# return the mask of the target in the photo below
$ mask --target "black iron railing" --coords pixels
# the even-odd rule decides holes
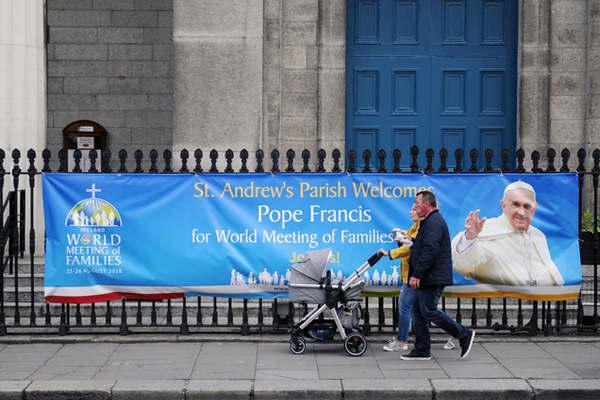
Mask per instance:
[[[289,303],[285,300],[243,299],[204,297],[173,299],[159,301],[123,300],[81,305],[43,303],[43,259],[36,256],[35,205],[40,202],[38,174],[46,172],[101,173],[192,173],[305,172],[318,172],[443,173],[504,173],[577,172],[579,180],[579,236],[591,238],[591,244],[582,244],[582,253],[587,255],[581,294],[577,301],[534,302],[517,299],[476,299],[442,298],[442,306],[459,321],[481,329],[537,334],[540,330],[545,334],[597,332],[599,327],[598,308],[598,263],[599,259],[598,210],[598,187],[600,172],[600,150],[594,150],[590,158],[584,149],[577,150],[575,162],[568,149],[561,150],[559,159],[555,149],[548,149],[544,155],[546,166],[542,168],[542,153],[533,150],[529,159],[521,148],[513,153],[504,149],[496,160],[492,149],[481,153],[476,149],[469,151],[466,160],[464,150],[458,149],[451,156],[444,148],[436,154],[432,149],[426,149],[423,159],[418,148],[414,145],[409,151],[405,162],[402,150],[391,151],[391,158],[383,149],[374,154],[366,150],[359,155],[351,150],[346,155],[342,169],[342,153],[338,150],[331,151],[331,162],[325,150],[319,150],[313,162],[309,150],[301,151],[299,165],[294,150],[286,151],[284,160],[278,150],[274,150],[266,157],[265,151],[259,150],[252,155],[246,150],[240,151],[236,160],[231,149],[224,153],[224,168],[219,169],[219,151],[209,151],[208,165],[203,166],[204,152],[198,148],[194,151],[182,150],[175,161],[171,150],[164,150],[161,160],[156,150],[150,151],[147,159],[141,150],[135,150],[132,160],[124,149],[115,160],[110,151],[103,151],[99,162],[99,153],[94,150],[89,152],[90,168],[82,170],[82,153],[77,149],[73,155],[73,166],[68,166],[67,151],[61,150],[55,160],[47,149],[41,153],[42,169],[35,151],[29,150],[24,161],[19,150],[11,151],[12,167],[5,167],[6,153],[0,148],[0,336],[12,332],[58,332],[63,335],[71,331],[86,332],[117,331],[123,334],[141,331],[179,332],[185,334],[192,332],[239,331],[243,334],[254,332],[286,332],[286,328],[307,311],[307,305]],[[380,297],[364,299],[366,333],[393,331],[397,322],[396,299]],[[582,231],[582,226],[590,227],[589,221],[584,220],[584,209],[591,211],[591,235]],[[418,163],[422,158],[424,167]]]

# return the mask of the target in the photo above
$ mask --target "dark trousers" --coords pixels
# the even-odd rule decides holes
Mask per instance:
[[[430,322],[434,324],[455,338],[461,339],[468,334],[468,329],[459,324],[445,313],[437,308],[440,296],[443,290],[443,286],[434,287],[418,288],[416,298],[413,307],[414,319],[415,341],[415,349],[421,353],[430,354],[431,344],[431,340],[429,326]]]

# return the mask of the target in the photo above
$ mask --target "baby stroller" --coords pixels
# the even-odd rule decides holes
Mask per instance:
[[[360,295],[365,283],[362,276],[369,268],[377,263],[382,256],[375,254],[348,277],[338,282],[333,282],[330,269],[325,272],[331,254],[330,250],[309,251],[303,260],[293,265],[289,281],[289,300],[295,302],[304,302],[318,305],[296,324],[290,328],[290,351],[295,354],[302,354],[306,349],[306,338],[310,339],[316,342],[333,342],[336,331],[341,335],[346,353],[351,356],[361,356],[367,351],[367,341],[360,328],[362,321],[362,312]],[[327,310],[333,319],[316,319]]]

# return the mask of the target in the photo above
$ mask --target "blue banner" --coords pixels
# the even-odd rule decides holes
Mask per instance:
[[[72,174],[50,173],[43,176],[43,188],[46,234],[45,296],[49,302],[85,302],[127,298],[164,298],[200,294],[236,297],[286,297],[291,266],[309,250],[329,248],[333,252],[328,265],[336,277],[347,276],[380,248],[388,250],[398,246],[391,235],[394,228],[408,229],[412,224],[410,210],[418,191],[428,189],[436,194],[441,212],[448,225],[455,255],[454,285],[445,289],[448,295],[475,297],[503,296],[553,300],[577,298],[581,282],[577,223],[578,201],[576,174],[330,174],[136,174]],[[395,291],[401,283],[400,260],[384,259],[366,274],[367,290],[374,292]],[[528,202],[515,197],[507,200],[505,188],[516,180],[530,184],[533,195],[531,227],[517,233],[511,226]],[[477,209],[487,220],[479,237],[466,241],[460,238],[469,212]]]

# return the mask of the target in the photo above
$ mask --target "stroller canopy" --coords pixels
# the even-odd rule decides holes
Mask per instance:
[[[309,251],[305,253],[305,258],[292,266],[292,273],[290,279],[291,283],[319,283],[327,266],[331,252],[330,248],[322,250]],[[308,278],[309,281],[305,280]]]

